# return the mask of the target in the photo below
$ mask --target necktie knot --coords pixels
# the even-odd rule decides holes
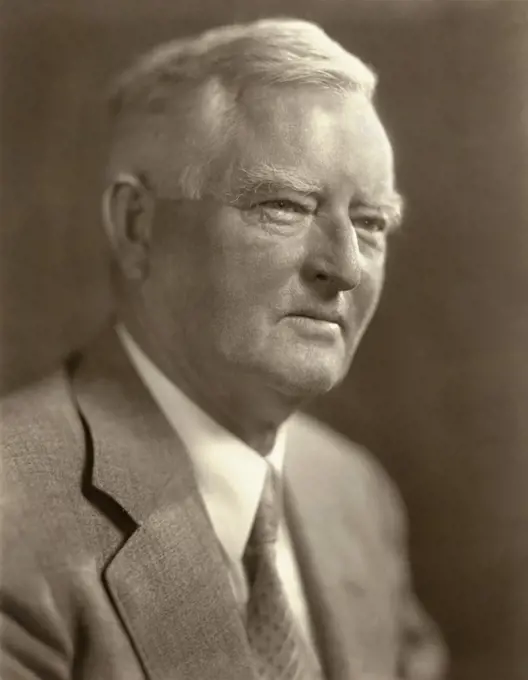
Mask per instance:
[[[268,464],[264,485],[250,535],[248,540],[247,549],[250,552],[259,552],[272,546],[277,540],[281,511],[281,507],[279,491],[279,481],[278,476],[271,464]]]
[[[247,549],[248,552],[258,552],[270,547],[276,542],[281,513],[281,507],[278,476],[271,464],[268,464],[268,468],[266,474],[263,489],[250,536],[248,540]]]

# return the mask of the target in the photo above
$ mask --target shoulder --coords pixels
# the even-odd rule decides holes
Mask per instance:
[[[393,485],[382,465],[367,448],[351,440],[328,425],[307,414],[299,413],[291,420],[288,431],[288,441],[291,448],[302,452],[302,456],[318,469],[333,468],[341,474],[356,475],[366,482],[370,480],[381,485]]]
[[[302,475],[307,486],[324,485],[328,492],[340,497],[345,505],[353,511],[367,515],[372,519],[378,518],[391,534],[400,535],[405,526],[405,508],[398,488],[381,463],[367,448],[351,440],[328,425],[307,414],[298,413],[289,422],[287,455],[295,459],[293,466],[297,473]]]
[[[83,428],[70,392],[68,376],[65,370],[60,369],[38,381],[6,396],[0,401],[1,449],[0,481],[2,488],[2,522],[6,528],[18,522],[20,528],[34,525],[32,520],[49,514],[49,509],[63,503],[68,498],[68,489],[78,485],[84,457],[84,437]],[[34,527],[41,523],[35,522]]]
[[[34,465],[60,454],[60,448],[79,444],[82,432],[81,425],[70,389],[69,379],[65,369],[61,368],[36,382],[18,390],[2,398],[0,402],[0,416],[2,427],[2,457],[4,465],[24,466],[32,461]]]
[[[68,562],[75,553],[70,544],[71,524],[75,522],[76,491],[80,486],[84,445],[82,425],[77,415],[66,370],[61,369],[4,397],[0,403],[1,443],[0,551],[2,555],[0,613],[5,631],[2,640],[5,664],[9,663],[11,651],[17,665],[22,657],[30,659],[38,654],[40,668],[49,663],[55,669],[68,667],[72,645],[68,631],[73,628],[75,600],[69,585]]]

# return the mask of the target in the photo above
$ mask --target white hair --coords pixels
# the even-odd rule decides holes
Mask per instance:
[[[110,110],[114,125],[113,145],[109,165],[110,172],[134,171],[146,175],[163,191],[178,191],[187,198],[199,197],[203,191],[215,159],[231,134],[235,133],[237,108],[245,91],[256,86],[309,85],[342,92],[352,90],[360,92],[371,100],[376,86],[376,75],[362,61],[348,52],[314,23],[292,19],[267,19],[250,23],[215,28],[195,37],[173,41],[160,46],[143,56],[116,81],[110,97]],[[168,114],[176,125],[181,125],[177,160],[167,156],[161,164],[160,154],[169,153],[166,141]],[[155,176],[160,166],[175,171],[169,186],[163,176]]]

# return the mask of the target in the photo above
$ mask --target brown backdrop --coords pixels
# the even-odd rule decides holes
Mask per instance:
[[[161,40],[224,22],[286,12],[314,19],[381,73],[379,104],[396,145],[401,186],[410,203],[404,232],[394,240],[383,303],[345,385],[313,408],[349,436],[370,445],[398,482],[408,505],[412,523],[411,547],[419,592],[446,632],[454,657],[453,677],[457,680],[526,680],[528,673],[528,7],[525,2],[440,2],[304,0],[245,2],[134,0],[56,0],[44,2],[13,0],[2,8],[3,95],[2,100],[2,374],[4,389],[49,367],[64,350],[88,338],[110,307],[98,212],[99,172],[106,142],[101,97],[109,75],[122,67],[133,54]]]

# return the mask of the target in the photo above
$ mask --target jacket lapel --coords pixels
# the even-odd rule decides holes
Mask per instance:
[[[107,567],[103,576],[111,598],[143,664],[147,677],[152,680],[244,680],[253,677],[250,655],[243,624],[234,599],[223,557],[196,486],[190,462],[182,444],[149,395],[125,355],[113,331],[97,345],[80,367],[74,379],[74,393],[93,444],[93,469],[91,483],[121,506],[133,521],[135,528]]]
[[[107,569],[106,580],[116,607],[135,644],[149,677],[153,680],[168,680],[174,678],[185,680],[229,680],[233,678],[247,680],[252,674],[243,625],[235,606],[220,553],[215,548],[209,524],[194,496],[178,501],[170,492],[127,542]]]
[[[368,615],[367,598],[368,568],[364,561],[365,547],[355,542],[355,537],[364,535],[364,528],[351,526],[349,517],[345,518],[343,508],[354,489],[343,490],[342,470],[337,466],[332,469],[332,460],[325,459],[324,467],[319,463],[324,452],[314,450],[314,442],[293,425],[289,432],[285,464],[285,500],[287,519],[308,599],[315,637],[326,678],[330,680],[360,680],[365,677],[362,659],[362,625]]]

